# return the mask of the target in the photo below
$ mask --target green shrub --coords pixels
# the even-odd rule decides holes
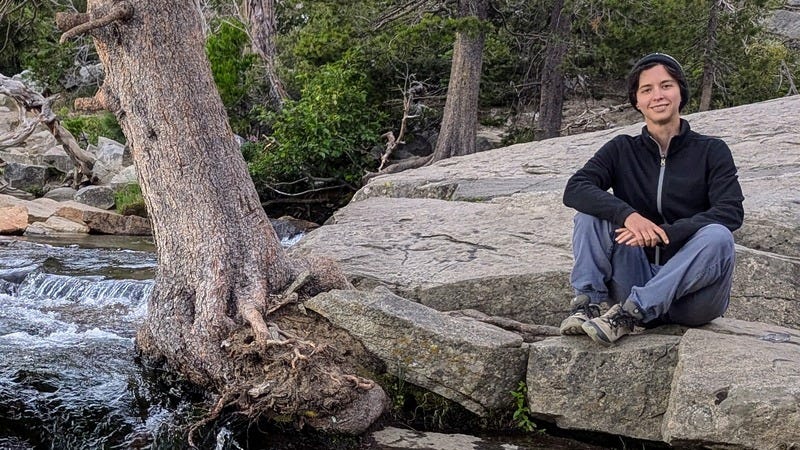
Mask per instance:
[[[524,142],[530,142],[535,140],[535,134],[533,128],[523,127],[519,127],[515,126],[507,130],[501,141],[502,145],[506,146]]]
[[[515,407],[512,418],[516,426],[520,429],[529,432],[533,431],[537,428],[530,416],[530,411],[527,405],[527,387],[525,381],[520,381],[517,388],[510,393],[514,399]]]
[[[72,69],[76,44],[71,42],[60,45],[58,41],[61,33],[56,27],[54,19],[55,7],[48,2],[12,2],[19,3],[18,7],[9,7],[5,14],[0,14],[0,27],[3,31],[0,40],[2,47],[0,54],[0,73],[10,76],[27,69],[33,71],[33,78],[48,92],[62,92],[60,83],[66,71]]]
[[[110,111],[96,114],[67,117],[61,120],[61,124],[77,139],[80,139],[83,135],[89,143],[96,145],[99,137],[105,137],[123,144],[126,144],[126,138],[115,116]]]
[[[293,57],[315,66],[319,66],[339,60],[353,45],[354,21],[342,16],[339,6],[326,5],[321,7],[317,6],[313,12],[313,16],[306,25],[296,31],[296,42],[292,50]]]
[[[115,208],[118,213],[124,215],[133,215],[147,217],[147,212],[140,186],[137,184],[130,184],[118,190],[115,194]]]
[[[364,172],[375,160],[367,151],[379,141],[381,126],[369,104],[367,96],[368,84],[364,75],[350,68],[348,62],[345,60],[323,66],[316,71],[303,77],[302,96],[300,100],[287,102],[280,113],[267,112],[264,118],[274,131],[270,140],[245,147],[245,157],[249,159],[251,175],[256,179],[266,182],[291,181],[303,178],[334,178],[341,182],[357,184]]]
[[[714,108],[727,107],[757,102],[789,94],[789,83],[784,70],[789,69],[796,84],[800,77],[800,62],[782,42],[771,40],[760,40],[745,46],[742,60],[736,65],[736,69],[726,77],[722,85],[714,89]]]
[[[214,80],[221,98],[226,109],[233,129],[236,133],[245,133],[249,128],[248,113],[251,107],[252,99],[252,91],[257,90],[259,83],[263,84],[263,77],[259,78],[259,73],[256,68],[257,55],[249,52],[250,41],[244,26],[241,22],[231,19],[218,22],[217,26],[208,37],[206,43],[206,50]]]

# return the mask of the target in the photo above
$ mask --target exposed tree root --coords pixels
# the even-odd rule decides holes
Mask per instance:
[[[465,310],[450,311],[448,314],[454,317],[465,317],[469,318],[493,325],[518,334],[523,338],[524,342],[536,342],[552,336],[560,336],[559,328],[551,326],[534,324],[530,324],[503,317],[495,316],[490,316],[477,310],[469,309]]]
[[[291,284],[278,294],[267,296],[268,310],[250,305],[246,311],[240,309],[244,325],[234,330],[221,346],[226,358],[232,362],[233,373],[227,374],[225,384],[218,386],[219,398],[206,416],[192,426],[191,432],[194,436],[199,429],[218,419],[227,406],[252,421],[263,418],[284,422],[290,419],[298,429],[308,425],[321,430],[346,433],[363,431],[387,406],[388,398],[379,385],[357,374],[364,371],[364,361],[375,363],[359,343],[315,313],[307,313],[299,302],[323,290],[350,287],[349,283],[335,264],[326,259],[295,261],[300,273]]]
[[[227,352],[236,361],[239,372],[234,378],[239,382],[223,390],[223,396],[228,403],[236,403],[237,410],[253,420],[265,415],[270,419],[291,417],[297,427],[302,428],[309,418],[339,417],[342,410],[362,396],[361,391],[381,388],[371,381],[355,374],[356,365],[345,357],[350,351],[345,349],[353,343],[326,341],[322,342],[309,336],[309,330],[319,325],[324,318],[305,316],[301,312],[288,310],[277,314],[276,321],[266,323],[274,339],[257,342],[248,328],[238,329],[228,341]]]
[[[218,418],[227,404],[229,404],[231,399],[230,394],[220,396],[220,397],[210,412],[203,418],[199,421],[195,423],[189,428],[187,441],[191,448],[199,448],[194,442],[194,436],[197,431],[204,426],[212,422]]]

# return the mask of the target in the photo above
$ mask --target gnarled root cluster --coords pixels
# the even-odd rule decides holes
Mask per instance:
[[[223,349],[232,361],[235,371],[226,385],[220,387],[220,399],[204,420],[196,425],[195,429],[215,419],[228,407],[252,420],[264,417],[282,422],[291,421],[299,428],[308,425],[318,430],[354,434],[362,432],[377,419],[388,406],[388,398],[380,386],[368,379],[358,375],[374,362],[360,344],[316,314],[305,310],[300,302],[310,293],[316,294],[321,284],[318,276],[305,269],[282,294],[270,298],[271,305],[259,323],[259,331],[251,326],[240,327],[223,342]]]

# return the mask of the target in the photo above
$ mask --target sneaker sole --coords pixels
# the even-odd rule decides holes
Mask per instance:
[[[586,334],[582,327],[582,326],[586,321],[575,320],[571,320],[568,318],[561,324],[560,329],[560,333],[563,335],[581,335]]]
[[[582,324],[582,330],[594,341],[604,346],[609,347],[614,345],[613,342],[608,340],[606,335],[598,328],[591,321],[587,321]]]

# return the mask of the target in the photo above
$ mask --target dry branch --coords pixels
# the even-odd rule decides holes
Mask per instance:
[[[291,284],[278,298],[277,304],[268,310],[266,315],[268,316],[290,303],[296,303],[299,298],[296,291],[304,285],[308,280],[310,276],[310,271],[306,270],[301,273],[297,277]]]
[[[597,128],[596,122],[599,120],[603,122],[603,128],[607,127],[608,123],[606,119],[606,115],[611,113],[618,112],[630,106],[627,102],[619,105],[614,105],[598,110],[587,109],[570,122],[562,126],[560,131],[562,135],[566,132],[573,129],[580,128],[584,131],[589,131]]]
[[[366,184],[371,179],[379,175],[401,172],[407,170],[422,167],[429,163],[432,160],[433,154],[422,157],[416,156],[410,157],[388,166],[381,172],[372,172],[365,174],[362,178],[362,184]]]
[[[16,129],[0,135],[0,148],[6,148],[16,146],[24,142],[32,134],[39,122],[36,120],[32,120],[26,117],[21,120],[20,125]],[[25,111],[21,107],[19,111]]]
[[[792,95],[798,95],[798,90],[795,84],[791,71],[783,59],[781,62],[781,75],[782,79],[785,76],[789,85],[789,90],[788,88],[787,96]]]
[[[76,110],[88,112],[94,112],[108,110],[106,91],[101,87],[93,97],[84,97],[75,99],[74,104]]]
[[[93,170],[95,156],[81,148],[72,134],[62,126],[50,107],[51,100],[32,90],[20,82],[0,74],[0,93],[9,96],[18,106],[21,115],[24,119],[19,129],[13,131],[0,136],[0,148],[5,144],[14,145],[16,141],[23,142],[40,122],[47,127],[69,156],[76,168],[75,170],[74,187],[77,187],[84,176],[91,181],[93,177]],[[36,114],[35,119],[27,119],[25,112]]]
[[[403,98],[403,116],[401,120],[401,125],[399,134],[396,138],[391,130],[381,136],[387,139],[386,152],[382,155],[380,165],[378,171],[380,174],[388,162],[390,156],[399,145],[405,143],[403,140],[406,132],[408,119],[416,118],[418,115],[411,115],[410,111],[418,93],[423,93],[425,89],[422,83],[416,82],[412,82],[409,88],[409,76],[407,75],[405,81],[405,85],[402,90]]]
[[[455,317],[465,317],[496,326],[519,334],[525,342],[535,342],[551,336],[560,336],[559,328],[550,326],[524,323],[503,317],[491,316],[479,311],[471,309],[448,312],[448,315]]]
[[[96,19],[90,19],[88,15],[84,14],[65,14],[57,15],[56,20],[59,29],[65,30],[60,39],[61,44],[74,37],[84,35],[92,30],[106,26],[118,20],[123,21],[132,17],[134,9],[130,2],[125,1],[115,5],[108,13]]]

